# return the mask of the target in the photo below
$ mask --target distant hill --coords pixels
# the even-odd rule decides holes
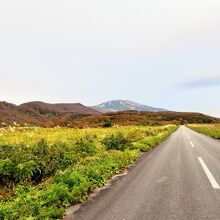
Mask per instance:
[[[152,112],[156,112],[167,111],[167,110],[160,108],[156,108],[154,107],[141,104],[128,100],[111,100],[113,101],[108,101],[98,105],[91,107],[94,109],[105,113],[108,112],[126,111],[129,110],[141,111]]]
[[[18,106],[10,103],[4,102],[0,102],[0,126],[3,124],[11,124],[15,122],[22,125],[26,123],[29,124],[43,126],[47,127],[50,126],[54,126],[60,124],[68,124],[68,121],[71,121],[77,118],[93,115],[100,115],[101,113],[91,108],[85,106],[79,103],[74,103],[66,104],[68,103],[52,104],[46,103],[36,101],[38,102],[30,102],[22,104]]]
[[[88,115],[98,115],[101,113],[91,108],[85,106],[79,103],[65,103],[51,104],[43,102],[37,101],[35,102],[31,102],[25,103],[19,106],[19,107],[25,111],[26,110],[31,112],[29,113],[43,114],[43,115],[48,114],[56,114],[54,115],[61,114],[68,114],[66,113],[77,115],[81,114]]]
[[[0,125],[1,127],[2,123],[7,124],[11,124],[15,122],[19,124],[29,123],[30,124],[45,126],[43,125],[47,124],[48,126],[52,126],[53,125],[52,121],[40,115],[35,114],[34,116],[29,114],[26,114],[28,113],[22,110],[24,109],[18,108],[20,107],[13,104],[5,102],[0,102]]]

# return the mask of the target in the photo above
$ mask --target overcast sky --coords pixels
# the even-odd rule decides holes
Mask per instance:
[[[149,105],[180,111],[197,111],[220,117],[220,0],[186,0],[182,1],[174,0],[101,0],[36,0],[6,0],[0,2],[0,99],[17,104],[32,100],[40,100],[50,102],[80,102],[86,105],[94,105],[112,99],[127,99]]]

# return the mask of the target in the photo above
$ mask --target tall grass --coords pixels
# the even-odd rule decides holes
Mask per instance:
[[[192,125],[188,125],[188,127],[198,132],[209,136],[216,139],[220,139],[220,124],[211,124],[213,125],[207,124],[200,125],[198,124],[190,124]]]

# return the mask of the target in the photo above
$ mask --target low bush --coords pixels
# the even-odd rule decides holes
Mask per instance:
[[[93,141],[88,139],[89,138],[80,138],[80,140],[78,140],[75,144],[77,152],[85,156],[91,155],[95,155],[97,153],[97,149]]]
[[[103,123],[102,127],[105,128],[111,128],[112,126],[112,122],[111,121],[107,121]]]
[[[108,135],[102,140],[102,144],[108,149],[106,150],[122,150],[122,151],[126,149],[131,147],[132,145],[132,144],[131,140],[126,137],[125,135],[120,132],[119,132],[115,134]]]

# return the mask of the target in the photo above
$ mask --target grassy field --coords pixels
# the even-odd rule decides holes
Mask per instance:
[[[205,124],[201,125],[197,124],[191,124],[193,125],[188,125],[188,127],[198,132],[209,136],[213,138],[220,139],[220,124]]]
[[[173,132],[177,129],[177,126],[171,125],[166,126],[126,127],[86,129],[54,128],[40,128],[36,127],[30,128],[11,127],[0,130],[0,219],[14,219],[23,218],[38,219],[61,218],[66,209],[72,205],[86,201],[88,195],[98,187],[102,186],[114,175],[121,172],[138,157],[140,153],[148,150],[160,143]]]

